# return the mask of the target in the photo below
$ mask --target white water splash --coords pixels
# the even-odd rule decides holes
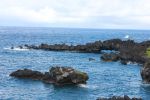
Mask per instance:
[[[78,84],[79,87],[87,88],[89,87],[85,84]]]
[[[131,37],[128,35],[127,35],[123,38],[128,39]]]
[[[93,89],[97,89],[99,87],[96,85],[88,85],[84,84],[80,84],[77,86],[84,88]]]
[[[6,47],[5,49],[4,47],[4,50],[8,50],[19,51],[26,51],[30,49],[25,48],[13,47],[14,48],[10,47]]]
[[[138,65],[138,63],[129,61],[129,62],[126,63],[129,65]]]

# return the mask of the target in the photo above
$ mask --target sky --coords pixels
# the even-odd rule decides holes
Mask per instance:
[[[95,28],[122,29],[150,29],[150,0],[0,0],[0,26],[15,26],[36,27],[69,27],[74,28],[72,27],[79,28]]]

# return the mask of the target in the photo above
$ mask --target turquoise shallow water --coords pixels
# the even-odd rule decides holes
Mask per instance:
[[[119,95],[117,96],[124,95],[128,95],[132,97],[135,96],[139,97],[139,96],[144,98],[144,100],[149,100],[150,96],[150,86],[142,83],[140,72],[141,66],[134,64],[122,65],[118,62],[111,62],[107,63],[100,60],[100,54],[85,53],[65,52],[44,51],[26,50],[21,50],[17,49],[13,50],[8,49],[13,45],[16,46],[24,44],[35,44],[46,43],[53,44],[57,43],[78,44],[83,44],[94,41],[99,40],[105,40],[115,38],[126,39],[124,38],[127,34],[132,39],[138,42],[145,40],[150,40],[150,31],[128,30],[108,30],[88,29],[84,29],[50,28],[30,28],[8,27],[0,27],[0,88],[0,99],[17,100],[50,100],[93,100],[100,96],[107,96]],[[41,82],[37,81],[30,80],[24,79],[20,79],[9,77],[9,74],[13,71],[20,69],[27,68],[36,70],[44,72],[54,65],[71,66],[82,71],[87,72],[90,78],[87,83],[87,85],[73,86],[57,87],[50,84],[45,84]],[[94,58],[96,61],[89,61],[89,58]]]

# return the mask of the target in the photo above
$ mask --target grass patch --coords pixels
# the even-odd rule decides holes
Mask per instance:
[[[148,49],[147,47],[146,53],[145,53],[148,58],[150,58],[150,46]]]

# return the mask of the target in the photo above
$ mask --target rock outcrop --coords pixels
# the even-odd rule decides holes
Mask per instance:
[[[150,83],[150,62],[146,62],[144,65],[144,66],[141,71],[141,76],[144,82],[149,83]]]
[[[149,60],[149,59],[145,53],[148,47],[149,49],[150,45],[150,41],[146,41],[139,43],[132,40],[128,40],[124,41],[119,39],[110,39],[112,40],[108,40],[101,42],[103,41],[98,41],[90,43],[86,43],[85,45],[78,45],[72,46],[74,45],[58,44],[51,45],[47,44],[42,44],[38,46],[34,45],[24,45],[23,47],[27,48],[28,49],[42,50],[53,51],[72,51],[88,53],[101,53],[101,50],[114,50],[120,53],[116,53],[103,54],[101,57],[102,60],[107,61],[116,61],[120,60],[121,63],[125,65],[129,62],[137,63],[143,65]],[[144,67],[141,73],[142,77],[143,80],[147,80],[147,82],[149,82],[149,78],[148,74],[150,69],[149,67]],[[94,59],[89,59],[89,61],[93,60]]]
[[[125,95],[123,97],[119,96],[115,96],[108,98],[101,98],[101,97],[96,100],[142,100],[142,98],[137,98],[133,97],[135,98],[130,98],[129,96]]]
[[[75,51],[79,52],[92,53],[99,53],[101,49],[102,45],[102,42],[101,41],[97,41],[93,43],[88,43],[84,45],[75,45],[77,46],[62,44],[56,44],[52,45],[44,44],[43,43],[38,46],[34,45],[26,45],[28,44],[24,45],[24,46],[29,49],[34,49],[38,50],[38,49],[50,51]]]
[[[150,47],[150,41],[146,41],[139,43],[135,42],[132,40],[128,40],[124,41],[119,39],[110,39],[112,40],[108,40],[101,42],[103,41],[96,41],[91,43],[87,43],[84,45],[78,45],[72,46],[74,45],[58,44],[51,45],[47,44],[43,44],[43,43],[38,46],[34,45],[27,45],[27,44],[22,47],[24,47],[30,49],[40,50],[55,51],[72,51],[88,53],[101,53],[101,50],[114,50],[119,52],[120,60],[123,62],[129,62],[127,61],[136,62],[142,64],[144,64],[146,62],[147,58],[145,55],[145,52],[148,47]],[[114,61],[116,61],[115,59]]]
[[[112,61],[110,62],[115,61],[121,60],[120,59],[120,58],[119,54],[115,53],[111,52],[113,53],[106,53],[102,54],[101,59],[104,61],[108,61],[106,62]]]
[[[72,69],[74,68],[69,67],[65,68],[67,67],[52,67],[49,72],[50,76],[54,79],[53,80],[59,84],[85,84],[88,79],[88,75],[86,73],[79,71]]]
[[[29,69],[25,69],[21,70],[18,70],[14,72],[13,72],[9,75],[12,76],[20,78],[27,78],[39,80],[43,80],[42,79],[44,76],[44,74],[38,71],[33,71]]]
[[[82,72],[74,69],[70,67],[52,67],[49,71],[49,72],[42,73],[42,72],[37,71],[33,71],[29,69],[18,70],[14,72],[11,73],[10,76],[20,78],[25,78],[37,80],[40,80],[46,83],[52,83],[56,85],[60,85],[73,84],[86,84],[86,80],[87,81],[89,77],[88,77],[87,73]]]

